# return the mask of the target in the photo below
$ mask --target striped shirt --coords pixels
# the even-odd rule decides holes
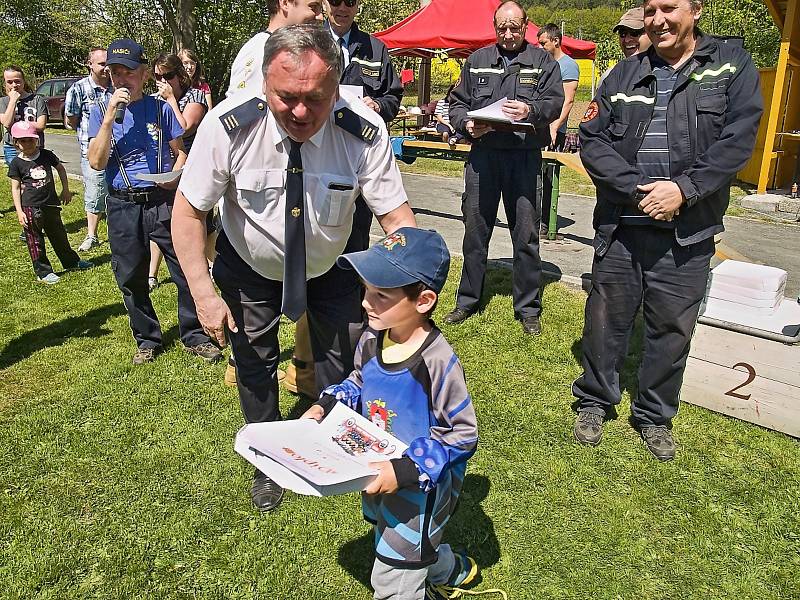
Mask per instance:
[[[97,84],[88,76],[73,84],[67,91],[64,108],[65,116],[81,116],[77,128],[77,134],[83,158],[87,156],[89,140],[88,131],[89,118],[92,106],[96,104],[98,99],[104,99],[113,93],[113,88],[110,84],[106,89]]]
[[[442,118],[445,123],[449,124],[449,105],[448,98],[446,97],[437,101],[434,112],[434,114]]]
[[[637,166],[641,173],[653,181],[666,180],[671,180],[670,159],[667,130],[667,113],[669,101],[681,69],[676,69],[655,57],[652,62],[653,68],[652,72],[656,79],[656,99],[651,120],[645,133],[643,141],[637,154]],[[630,224],[653,225],[672,228],[675,223],[662,221],[657,221],[642,212],[637,206],[625,207],[622,217],[622,221]]]

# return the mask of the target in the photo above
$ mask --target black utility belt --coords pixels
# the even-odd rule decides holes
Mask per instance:
[[[155,186],[144,188],[122,189],[113,188],[109,194],[121,200],[138,204],[144,204],[162,199],[167,191]]]

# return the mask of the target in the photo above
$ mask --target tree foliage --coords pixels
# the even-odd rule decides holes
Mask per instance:
[[[94,45],[104,45],[114,38],[129,37],[143,44],[151,55],[187,47],[196,49],[204,64],[207,78],[217,94],[225,88],[231,62],[244,42],[267,25],[266,0],[238,0],[234,2],[220,2],[215,0],[43,0],[7,0],[0,9],[0,61],[22,65],[34,80],[56,75],[81,73],[88,48]],[[540,25],[550,22],[565,23],[565,33],[570,36],[595,41],[598,45],[598,58],[601,63],[620,56],[612,30],[622,12],[639,0],[550,0],[542,1],[524,0],[530,19]],[[713,34],[743,36],[747,47],[758,66],[772,66],[776,61],[780,36],[762,0],[706,0],[700,27]],[[363,30],[372,32],[384,29],[406,17],[419,7],[419,0],[363,0],[357,21]],[[450,68],[436,70],[442,84],[451,78]]]

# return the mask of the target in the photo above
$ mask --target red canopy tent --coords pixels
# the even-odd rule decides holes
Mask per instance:
[[[496,42],[496,36],[493,26],[493,15],[500,2],[496,0],[432,0],[428,5],[416,11],[401,21],[383,31],[373,34],[384,42],[393,56],[415,56],[427,58],[445,51],[451,58],[465,58],[476,49]],[[596,45],[592,42],[566,37],[562,41],[562,49],[573,58],[594,59]],[[529,22],[526,37],[529,42],[536,44],[539,27]]]

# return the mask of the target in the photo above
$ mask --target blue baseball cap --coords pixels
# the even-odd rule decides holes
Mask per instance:
[[[108,45],[106,65],[120,64],[130,69],[135,69],[148,62],[145,53],[144,48],[139,44],[129,39],[124,38],[115,40]]]
[[[364,281],[375,287],[384,288],[397,288],[414,283],[421,282],[438,294],[445,284],[449,269],[450,255],[442,236],[435,231],[408,227],[403,227],[388,235],[367,250],[338,256],[337,263],[340,268],[353,268]]]

